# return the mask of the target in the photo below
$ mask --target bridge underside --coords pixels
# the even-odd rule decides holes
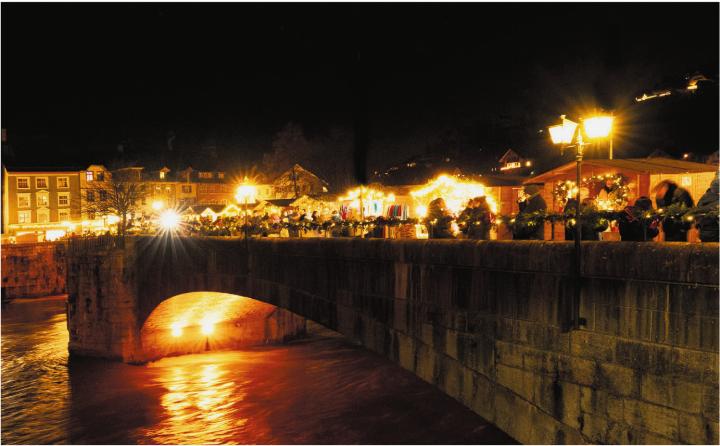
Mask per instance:
[[[305,319],[272,305],[246,297],[216,292],[197,292],[178,295],[164,301],[152,312],[140,330],[141,356],[146,360],[152,360],[167,356],[202,352],[208,350],[227,350],[284,341],[304,334],[306,330]]]

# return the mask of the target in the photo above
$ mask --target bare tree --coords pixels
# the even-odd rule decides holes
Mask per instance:
[[[81,201],[82,212],[102,216],[114,215],[118,217],[118,235],[123,236],[131,225],[131,218],[133,214],[140,212],[148,192],[142,182],[137,179],[131,178],[118,171],[104,181],[94,181],[88,188],[83,191],[84,196]]]

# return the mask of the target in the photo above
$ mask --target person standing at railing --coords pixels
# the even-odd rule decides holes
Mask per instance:
[[[671,207],[680,209],[693,207],[694,203],[688,191],[670,180],[663,180],[655,187],[656,193],[656,205],[659,210]],[[690,222],[683,219],[681,215],[674,215],[668,210],[662,221],[662,228],[665,241],[680,241],[687,242],[687,231],[693,226]]]
[[[709,215],[701,215],[697,221],[697,227],[699,231],[699,235],[702,242],[718,242],[720,238],[720,228],[718,222],[718,212],[720,196],[720,190],[719,186],[718,173],[716,172],[715,176],[711,182],[710,187],[700,199],[697,204],[698,209],[700,213]]]
[[[430,238],[454,238],[451,229],[451,225],[453,218],[451,214],[448,210],[445,202],[443,198],[436,198],[429,203],[428,210],[428,214],[425,220],[425,225],[430,229]]]
[[[458,218],[458,222],[461,230],[468,238],[478,240],[488,240],[490,232],[492,217],[492,213],[485,196],[480,196],[470,200],[467,207],[462,211]]]
[[[544,220],[535,217],[535,214],[539,214],[546,211],[547,205],[540,193],[540,187],[537,185],[528,185],[524,187],[525,196],[518,203],[520,211],[514,219],[519,223],[513,226],[513,240],[544,240]]]
[[[619,216],[618,221],[621,241],[651,241],[659,234],[658,225],[658,220],[647,215],[652,211],[652,202],[648,197],[642,196],[637,199],[634,205],[626,207]]]

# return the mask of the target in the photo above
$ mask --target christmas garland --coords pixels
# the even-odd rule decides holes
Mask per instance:
[[[250,235],[263,235],[281,232],[284,228],[292,235],[301,236],[304,231],[324,231],[334,235],[349,236],[356,235],[359,229],[361,234],[384,227],[396,227],[404,225],[414,225],[420,222],[416,219],[404,219],[379,217],[375,219],[314,222],[309,220],[272,222],[255,219],[247,224],[240,220],[226,219],[213,222],[199,221],[185,224],[185,231],[193,235],[229,236],[234,235],[243,235],[246,231]],[[590,207],[581,210],[580,220],[596,227],[604,227],[612,221],[617,221],[629,215],[642,222],[664,221],[666,220],[682,222],[689,226],[701,219],[713,219],[720,222],[720,214],[717,207],[707,208],[689,208],[682,204],[675,204],[664,208],[647,210],[630,207],[622,211],[600,210]],[[546,222],[563,224],[572,227],[577,223],[575,208],[572,207],[563,212],[557,212],[542,210],[534,212],[490,217],[490,225],[495,227],[503,225],[514,231],[536,228]],[[464,219],[458,222],[461,229],[473,225],[484,225],[488,223],[483,215],[473,219]]]
[[[627,178],[621,174],[605,174],[603,175],[592,175],[581,180],[580,187],[588,188],[602,182],[603,186],[607,180],[612,180],[614,186],[612,192],[615,196],[614,203],[614,207],[619,207],[628,202],[629,190],[627,183]],[[569,198],[574,198],[576,185],[574,181],[568,180],[563,181],[558,181],[553,188],[553,193],[555,200],[559,203],[561,207],[564,207]]]

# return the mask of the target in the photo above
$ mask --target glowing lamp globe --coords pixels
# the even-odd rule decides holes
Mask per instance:
[[[241,184],[236,190],[235,199],[240,203],[256,203],[257,190],[256,186],[249,184]]]
[[[586,119],[583,122],[584,131],[588,138],[604,138],[610,135],[613,125],[614,118],[610,116],[599,116]]]
[[[578,124],[562,116],[562,124],[557,125],[549,127],[549,130],[552,141],[555,144],[571,144]]]
[[[178,228],[180,223],[180,215],[176,212],[172,210],[167,210],[160,215],[159,223],[162,229],[168,231],[174,230]]]

